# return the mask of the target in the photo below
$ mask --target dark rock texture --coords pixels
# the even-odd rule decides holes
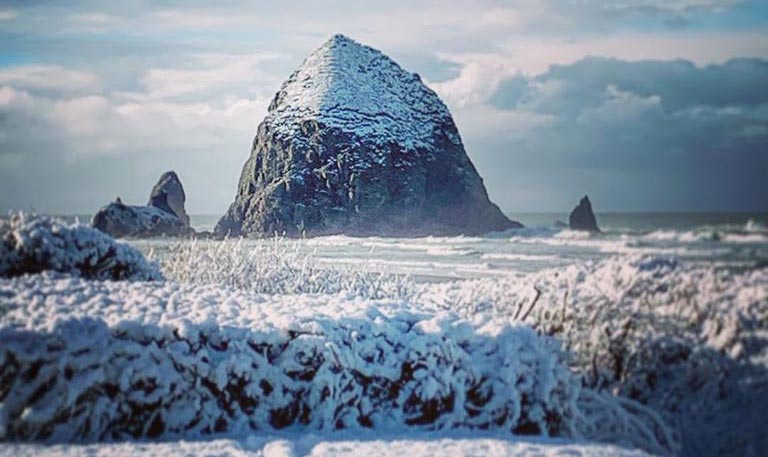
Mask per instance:
[[[114,201],[103,207],[92,217],[91,226],[114,237],[130,237],[139,238],[169,236],[184,236],[193,235],[194,231],[189,226],[189,219],[184,209],[185,198],[183,188],[175,172],[170,171],[163,174],[157,184],[153,187],[150,197],[148,206],[134,206],[124,204],[119,197]]]
[[[174,215],[151,206],[131,206],[115,201],[99,209],[92,219],[91,226],[114,237],[120,238],[125,237],[142,238],[168,236],[183,236],[190,233],[190,228]]]
[[[182,221],[185,225],[189,226],[189,218],[185,210],[185,195],[183,187],[177,175],[174,171],[168,171],[163,174],[158,182],[153,188],[150,194],[148,206],[152,206],[174,215]]]
[[[588,196],[584,196],[571,213],[569,217],[569,225],[570,229],[575,230],[594,232],[600,232],[595,216],[592,209],[591,203]]]
[[[448,110],[435,93],[423,84],[418,75],[407,72],[383,54],[337,34],[307,58],[304,63],[283,85],[271,103],[268,114],[258,128],[251,155],[243,167],[236,198],[216,227],[217,235],[262,235],[284,231],[288,236],[334,234],[403,236],[477,234],[522,226],[505,217],[489,199],[481,178],[465,152],[456,127]]]

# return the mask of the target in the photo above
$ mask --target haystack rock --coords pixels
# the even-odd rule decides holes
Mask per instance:
[[[114,201],[101,208],[93,217],[91,222],[91,226],[115,237],[132,237],[136,238],[170,236],[183,236],[195,234],[189,225],[189,219],[184,208],[185,197],[182,185],[175,172],[170,171],[163,174],[158,182],[152,189],[148,206],[134,206],[124,204],[119,197]]]
[[[270,104],[267,115],[258,128],[250,157],[243,168],[235,200],[215,227],[217,235],[260,235],[278,232],[293,236],[305,234],[398,235],[402,236],[478,234],[522,226],[507,218],[489,199],[481,178],[465,152],[458,131],[448,110],[435,93],[423,84],[419,76],[408,72],[380,52],[337,34],[308,57],[283,85]]]
[[[595,216],[593,212],[591,203],[588,196],[584,196],[571,213],[569,217],[569,225],[570,229],[575,230],[594,232],[600,232]]]

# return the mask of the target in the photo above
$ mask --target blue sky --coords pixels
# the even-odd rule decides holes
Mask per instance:
[[[118,194],[128,202],[143,203],[154,181],[167,169],[176,169],[186,187],[190,213],[222,213],[233,198],[242,164],[271,97],[304,57],[337,32],[384,51],[406,68],[420,74],[451,108],[468,152],[486,182],[491,198],[507,211],[568,211],[584,193],[589,193],[598,211],[768,210],[768,10],[768,2],[728,0],[512,0],[508,1],[350,2],[321,0],[312,2],[88,2],[0,1],[0,209],[30,209],[58,213],[91,213]]]

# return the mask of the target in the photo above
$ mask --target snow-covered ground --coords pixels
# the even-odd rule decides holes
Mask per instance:
[[[640,455],[641,451],[690,455],[763,455],[768,449],[768,295],[768,230],[759,224],[726,228],[590,236],[552,229],[529,229],[481,238],[438,238],[404,239],[328,237],[315,239],[211,242],[135,241],[158,265],[135,258],[129,247],[101,239],[104,249],[94,251],[91,231],[29,220],[4,233],[4,260],[41,258],[56,271],[0,280],[0,433],[7,439],[62,441],[162,439],[161,443],[124,442],[79,446],[30,444],[0,445],[0,454],[165,453],[224,455],[324,455],[406,453],[417,455]],[[53,261],[61,252],[128,252],[134,273],[163,274],[165,281],[100,281],[76,271],[89,262]],[[461,266],[480,261],[491,274]],[[521,437],[518,433],[545,433],[559,438]],[[67,254],[66,259],[101,258]]]
[[[134,456],[138,455],[183,456],[323,457],[349,456],[414,457],[452,456],[461,457],[496,457],[509,456],[532,457],[577,457],[581,456],[600,457],[641,457],[650,455],[642,451],[613,445],[553,438],[514,437],[478,432],[471,434],[460,432],[449,433],[424,433],[392,434],[376,432],[351,433],[339,432],[331,434],[298,433],[269,434],[202,441],[128,442],[105,444],[47,446],[30,444],[0,445],[0,456],[6,457],[61,456]]]

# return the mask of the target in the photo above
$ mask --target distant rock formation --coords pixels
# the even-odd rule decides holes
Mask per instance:
[[[173,214],[182,221],[185,225],[189,226],[189,217],[185,210],[185,195],[183,187],[177,175],[174,171],[168,171],[163,174],[160,179],[153,188],[150,194],[148,205],[162,210],[169,213]]]
[[[424,85],[418,75],[406,71],[382,53],[338,34],[309,56],[283,85],[270,104],[268,114],[258,128],[251,155],[243,167],[235,200],[214,229],[218,235],[261,235],[284,231],[288,236],[343,233],[354,235],[440,235],[477,234],[519,227],[519,223],[509,220],[489,198],[481,178],[465,152],[457,129],[447,108],[434,92]]]
[[[134,237],[139,238],[169,236],[184,236],[193,235],[194,231],[189,227],[189,218],[184,208],[185,196],[181,183],[175,172],[170,171],[163,174],[158,182],[153,188],[147,206],[134,206],[124,204],[119,197],[113,202],[101,208],[93,217],[91,222],[91,226],[115,237]]]
[[[600,232],[595,216],[592,209],[591,203],[588,196],[584,196],[571,213],[569,217],[569,227],[573,230],[587,231],[596,233]]]

